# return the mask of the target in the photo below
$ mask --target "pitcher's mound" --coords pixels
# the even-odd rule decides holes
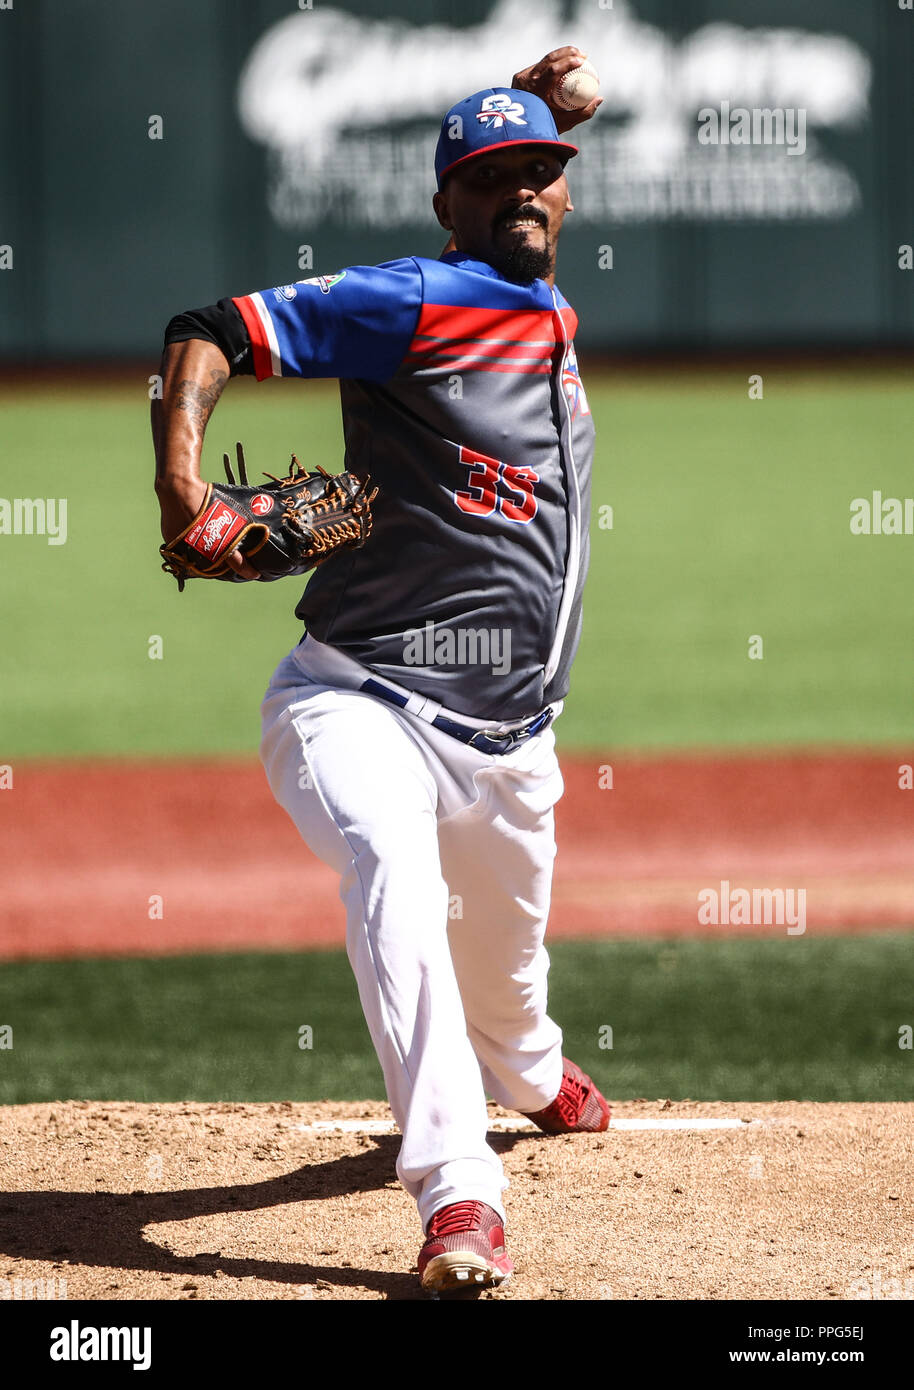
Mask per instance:
[[[92,1299],[421,1299],[414,1264],[422,1236],[415,1208],[394,1175],[399,1140],[381,1103],[155,1104],[71,1102],[0,1108],[0,1297]],[[604,1134],[546,1138],[494,1105],[492,1142],[512,1183],[506,1195],[509,1247],[517,1268],[513,1280],[484,1297],[504,1299],[812,1299],[914,1297],[913,1194],[914,1104],[704,1104],[632,1101],[613,1107],[620,1126]]]

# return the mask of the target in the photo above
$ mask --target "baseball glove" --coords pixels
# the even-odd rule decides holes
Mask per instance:
[[[198,514],[178,537],[160,546],[164,570],[176,576],[180,592],[190,577],[246,582],[244,577],[227,564],[228,556],[238,549],[265,580],[306,572],[341,549],[362,547],[371,532],[371,506],[378,489],[368,491],[369,478],[362,481],[347,471],[333,476],[319,466],[316,472],[306,472],[293,454],[287,476],[263,475],[272,481],[255,488],[248,483],[242,444],[236,445],[240,484],[236,484],[227,453],[223,458],[229,486],[210,483]]]

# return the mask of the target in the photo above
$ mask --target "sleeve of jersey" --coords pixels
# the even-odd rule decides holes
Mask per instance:
[[[353,266],[333,275],[321,276],[234,299],[251,338],[255,374],[259,381],[271,376],[318,378],[363,378],[378,381],[388,380],[400,365],[412,341],[422,305],[422,275],[415,261],[410,257],[374,266]]]

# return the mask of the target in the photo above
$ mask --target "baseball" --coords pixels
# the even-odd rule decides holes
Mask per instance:
[[[585,61],[578,67],[569,71],[555,83],[550,93],[550,99],[557,105],[567,110],[581,109],[589,104],[597,94],[599,89],[599,78],[595,68],[589,61]]]

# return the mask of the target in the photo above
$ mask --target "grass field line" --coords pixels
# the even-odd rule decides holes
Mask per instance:
[[[826,1103],[900,1102],[911,1100],[911,1051],[903,1047],[912,1012],[910,931],[853,936],[589,941],[556,940],[550,947],[550,1015],[561,1023],[567,1050],[607,1094],[618,1118],[757,1117],[749,1102],[784,1104],[794,1120],[801,1098]],[[0,1025],[8,1026],[14,1047],[0,1050],[0,1104],[53,1103],[68,1095],[99,1103],[114,1097],[131,1102],[329,1102],[326,1111],[296,1114],[296,1121],[390,1119],[377,1063],[344,950],[6,962],[0,970]],[[300,1049],[302,1023],[311,1028],[313,1047]],[[686,1110],[677,1107],[683,1097],[699,1098]],[[492,1109],[491,1118],[518,1118]]]
[[[586,385],[597,432],[589,576],[584,601],[583,632],[569,699],[556,729],[561,750],[862,746],[910,743],[909,651],[912,633],[909,536],[851,533],[852,500],[879,487],[885,500],[909,496],[914,398],[900,372],[770,369],[765,403],[749,403],[733,372],[624,375],[594,366]],[[147,413],[119,386],[110,391],[97,379],[65,393],[50,383],[4,400],[4,491],[10,500],[31,498],[39,477],[48,496],[66,500],[70,519],[66,544],[49,546],[43,533],[4,537],[14,555],[0,595],[6,661],[0,697],[5,762],[39,756],[251,754],[256,746],[257,714],[269,674],[302,633],[293,612],[305,580],[246,585],[192,584],[181,598],[159,565]],[[338,392],[310,381],[304,438],[300,390],[271,391],[239,377],[224,396],[202,457],[204,477],[220,477],[222,449],[237,439],[250,439],[252,470],[285,454],[295,441],[332,464],[344,454]],[[407,570],[428,539],[418,535],[397,557]],[[110,566],[97,565],[97,535],[106,535]],[[235,650],[243,633],[244,661],[224,662],[218,654]],[[67,454],[47,450],[47,439],[67,439]],[[765,642],[749,657],[753,634]],[[590,758],[595,789],[600,761]]]
[[[611,1118],[609,1127],[616,1130],[643,1131],[688,1131],[734,1129],[762,1126],[773,1122],[758,1119],[747,1121],[734,1117],[696,1117],[684,1118],[641,1117],[637,1118]],[[361,1119],[324,1120],[294,1126],[300,1132],[313,1133],[393,1134],[399,1132],[394,1119]],[[537,1127],[532,1120],[510,1117],[489,1117],[489,1132],[506,1133],[537,1131]]]

